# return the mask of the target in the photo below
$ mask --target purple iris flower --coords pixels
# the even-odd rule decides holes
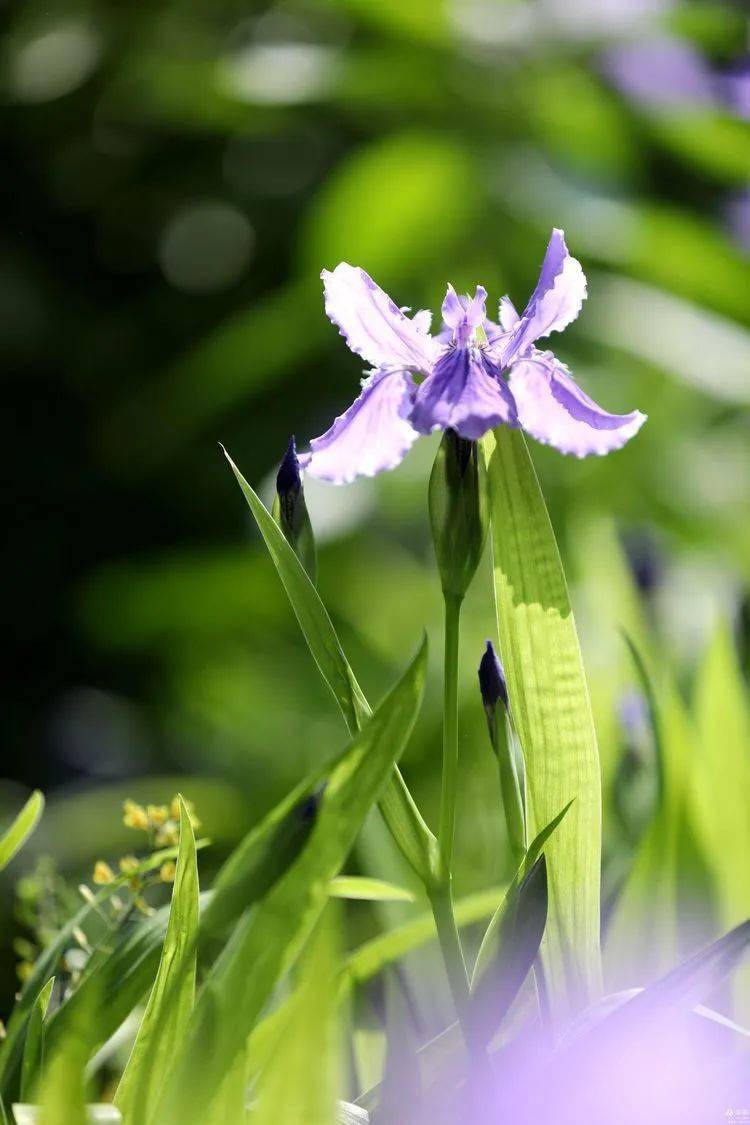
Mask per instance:
[[[362,269],[343,263],[323,274],[326,312],[352,349],[371,365],[358,398],[321,437],[312,440],[310,451],[300,455],[300,465],[311,475],[338,485],[396,467],[419,435],[450,428],[465,439],[476,440],[500,423],[522,428],[536,439],[566,453],[582,457],[618,449],[636,434],[646,419],[638,410],[622,416],[607,413],[578,388],[566,367],[550,352],[536,349],[535,341],[567,326],[577,317],[586,294],[586,280],[580,263],[569,254],[561,229],[552,232],[535,290],[520,317],[507,296],[500,303],[498,324],[486,318],[486,290],[479,285],[473,298],[460,297],[449,284],[442,308],[442,329],[435,337],[429,334],[431,314],[424,310],[411,317],[391,300]]]

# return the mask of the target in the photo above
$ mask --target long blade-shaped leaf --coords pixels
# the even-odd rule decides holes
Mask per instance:
[[[32,1102],[34,1092],[44,1060],[44,1021],[54,983],[54,976],[42,988],[35,1003],[28,1023],[24,1048],[21,1079],[21,1102]]]
[[[620,988],[652,982],[690,948],[714,935],[708,910],[696,908],[696,903],[709,903],[712,894],[701,839],[693,827],[694,812],[689,799],[697,759],[694,730],[679,692],[662,664],[656,677],[651,662],[629,641],[632,653],[637,653],[636,668],[647,699],[659,761],[660,802],[638,846],[629,875],[612,912],[606,934],[605,962],[608,985]]]
[[[750,914],[750,817],[747,812],[750,793],[750,700],[729,629],[725,625],[716,632],[696,679],[695,715],[698,732],[694,762],[695,776],[691,794],[695,828],[704,845],[718,893],[718,909],[722,927],[732,926]],[[736,1014],[741,1023],[750,1023],[750,967],[746,966],[737,975],[734,988]]]
[[[532,836],[574,797],[575,804],[546,849],[549,883],[549,917],[542,948],[553,1006],[563,1010],[584,1004],[598,994],[601,984],[600,945],[601,791],[597,744],[578,639],[559,553],[539,484],[522,433],[503,427],[483,439],[490,498],[494,577],[500,647],[507,678],[512,711],[525,757],[528,828]]]
[[[545,855],[541,854],[522,881],[501,921],[496,937],[496,950],[471,997],[470,1018],[473,1028],[485,1045],[489,1042],[514,1001],[536,958],[545,928],[548,906],[548,888]]]
[[[378,709],[330,775],[310,840],[297,860],[260,903],[255,911],[242,919],[204,986],[193,1016],[187,1042],[168,1084],[161,1110],[160,1125],[178,1125],[188,1119],[200,1119],[222,1074],[232,1065],[278,980],[291,966],[328,900],[328,884],[338,873],[372,803],[378,799],[410,735],[422,697],[426,659],[425,642],[407,673]]]
[[[44,809],[44,798],[41,792],[36,790],[31,795],[13,822],[0,839],[0,870],[5,868],[36,828]]]
[[[515,905],[521,883],[531,870],[541,855],[547,841],[566,815],[573,802],[571,800],[544,829],[540,831],[529,846],[517,871],[502,901],[496,910],[484,934],[475,962],[471,983],[472,991],[476,988],[496,948],[498,931],[503,925],[503,920],[511,908],[515,909]]]
[[[180,832],[178,856],[169,919],[158,971],[130,1057],[118,1087],[116,1101],[125,1122],[138,1123],[148,1119],[159,1095],[164,1073],[183,1037],[193,1006],[195,990],[195,943],[199,914],[199,891],[195,842],[189,815],[180,797]]]
[[[340,708],[351,735],[361,728],[372,712],[346,658],[327,611],[301,563],[270,514],[225,450],[227,458],[265,542],[317,666]],[[424,882],[429,880],[437,862],[437,842],[422,817],[397,767],[380,801],[381,811],[396,842],[406,859]]]
[[[274,1049],[258,1079],[256,1090],[257,1102],[252,1115],[253,1125],[276,1125],[280,1122],[304,1122],[308,1125],[332,1125],[339,1087],[338,1062],[339,1050],[337,1012],[340,991],[337,987],[336,937],[329,911],[325,912],[309,950],[302,959],[300,969],[301,982],[290,1003]]]
[[[34,971],[24,985],[8,1022],[6,1037],[0,1045],[0,1091],[7,1102],[13,1098],[17,1090],[27,1023],[41,989],[53,973],[66,950],[75,944],[76,931],[87,932],[89,925],[97,922],[99,913],[106,902],[126,881],[127,877],[122,876],[103,888],[64,925],[53,942],[41,953],[34,966]],[[78,1002],[85,986],[81,986],[63,1006],[49,1018],[49,1035],[53,1038],[53,1030],[64,1025],[70,1008]],[[166,849],[151,856],[139,866],[139,872],[145,874],[160,866],[164,862],[175,857],[176,849]],[[136,1003],[147,987],[151,977],[146,977],[140,992],[130,1004]],[[123,982],[119,979],[118,986],[121,992]],[[97,1002],[95,1009],[99,1013],[100,1007]],[[98,990],[98,981],[93,987]],[[121,1018],[127,1014],[127,1008]],[[119,1025],[117,1021],[112,1029]]]

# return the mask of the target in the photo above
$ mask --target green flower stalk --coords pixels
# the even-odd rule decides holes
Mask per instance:
[[[439,866],[430,896],[439,939],[454,1000],[467,1043],[480,1066],[482,1052],[475,1051],[468,1018],[469,1002],[469,982],[452,904],[452,871],[458,777],[458,702],[457,698],[460,614],[462,602],[479,564],[486,539],[488,520],[486,502],[481,484],[477,443],[461,438],[453,429],[447,429],[439,448],[429,482],[429,511],[436,557],[445,604],[443,760],[439,828]]]
[[[285,537],[294,550],[312,582],[316,584],[317,572],[316,549],[313,530],[306,505],[295,441],[292,437],[278,471],[276,482],[276,496],[274,500],[272,511],[273,518],[283,532]]]

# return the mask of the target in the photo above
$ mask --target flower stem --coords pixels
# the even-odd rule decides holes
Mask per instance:
[[[466,1037],[466,1032],[470,994],[468,978],[454,913],[450,883],[432,891],[430,899],[440,946],[451,993],[459,1020]]]
[[[467,1046],[472,1051],[469,1011],[470,992],[469,981],[454,913],[452,897],[452,866],[458,774],[458,721],[457,696],[460,613],[463,597],[444,592],[445,610],[444,708],[442,783],[438,839],[439,849],[439,866],[434,883],[429,893],[440,946],[451,992]]]
[[[459,626],[462,597],[446,593],[444,597],[445,606],[444,707],[442,784],[438,840],[440,849],[441,885],[449,885],[451,875],[454,837],[458,773],[458,717],[457,694],[459,645]]]

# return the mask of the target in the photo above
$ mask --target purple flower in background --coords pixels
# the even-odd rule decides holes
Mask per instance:
[[[442,308],[442,329],[434,338],[429,333],[431,314],[424,310],[411,317],[391,300],[362,269],[342,263],[331,272],[323,270],[326,312],[353,350],[371,365],[358,398],[325,434],[311,442],[310,452],[300,455],[300,465],[311,475],[341,485],[361,475],[370,476],[398,465],[419,435],[450,428],[465,439],[476,440],[500,423],[521,428],[538,440],[577,457],[610,452],[624,445],[641,427],[646,417],[637,411],[624,415],[610,415],[584,394],[565,367],[551,352],[537,350],[535,341],[567,326],[577,317],[586,294],[586,280],[580,263],[568,253],[562,230],[554,229],[549,242],[537,286],[520,317],[507,296],[500,303],[498,324],[486,317],[486,290],[479,285],[473,298],[460,297],[449,284]]]

